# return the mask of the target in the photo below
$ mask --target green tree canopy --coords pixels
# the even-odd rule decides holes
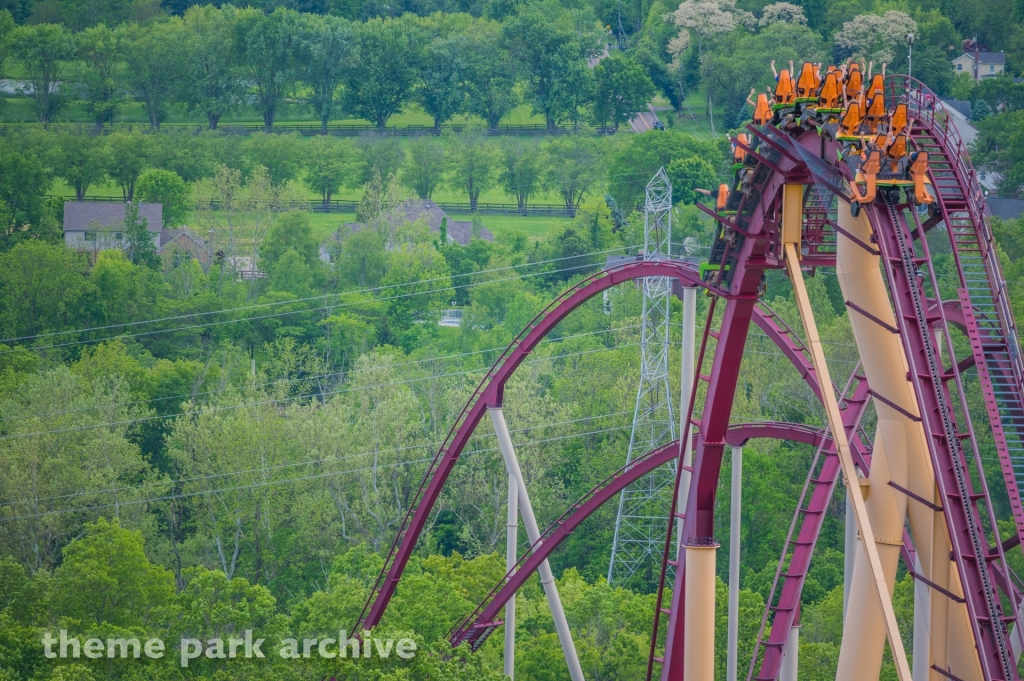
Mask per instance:
[[[655,93],[655,86],[642,66],[625,57],[613,56],[603,60],[595,66],[596,92],[594,107],[595,122],[602,126],[611,121],[616,132],[622,123],[626,123],[638,113],[647,109],[648,104]]]
[[[45,124],[53,120],[66,103],[67,95],[58,84],[62,79],[66,67],[75,55],[74,37],[68,29],[63,26],[52,24],[40,24],[18,27],[11,31],[9,39],[11,57],[25,70],[38,120]]]
[[[162,204],[162,217],[164,227],[173,228],[182,224],[191,206],[190,192],[189,188],[178,174],[170,170],[158,169],[152,169],[143,173],[137,181],[135,190],[142,202],[157,203]]]
[[[358,57],[349,64],[345,82],[344,105],[346,110],[357,116],[374,122],[379,130],[383,130],[391,116],[400,112],[413,92],[417,78],[417,64],[420,58],[418,40],[409,22],[395,19],[372,19],[355,27],[355,53]]]
[[[122,528],[116,517],[111,523],[101,517],[94,523],[86,524],[83,538],[72,541],[63,551],[64,562],[54,573],[55,613],[83,622],[98,624],[104,623],[124,627],[134,626],[158,615],[158,609],[170,601],[174,593],[173,575],[170,571],[151,563],[146,556],[141,533]]]
[[[322,125],[322,132],[326,133],[328,122],[338,109],[339,91],[343,83],[348,61],[353,53],[353,31],[349,22],[339,17],[302,14],[299,20],[296,37],[299,77],[311,92],[309,103]]]

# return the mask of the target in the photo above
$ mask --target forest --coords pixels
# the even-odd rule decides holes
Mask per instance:
[[[275,0],[256,7],[192,4],[185,0],[0,0],[0,524],[0,681],[245,679],[501,680],[502,636],[496,634],[475,654],[449,648],[445,634],[504,576],[507,477],[490,424],[482,423],[459,463],[376,636],[416,642],[414,659],[282,659],[276,641],[331,636],[354,624],[425,468],[470,394],[510,341],[551,299],[616,256],[642,248],[644,185],[663,166],[673,185],[673,255],[706,259],[714,226],[694,204],[730,174],[727,133],[747,124],[749,91],[773,83],[769,62],[866,60],[919,78],[939,95],[970,101],[979,134],[972,161],[999,174],[998,193],[1018,197],[1024,181],[1024,30],[1024,4],[1009,0],[803,0],[796,4],[758,0],[458,0]],[[627,285],[576,310],[529,358],[505,392],[507,417],[542,528],[624,463],[639,374],[641,291]],[[645,673],[658,576],[656,566],[621,583],[606,583],[615,512],[609,503],[558,549],[551,560],[585,673],[592,680],[636,679]],[[785,535],[814,452],[807,445],[753,441],[744,450],[739,658],[750,657]],[[834,679],[842,631],[845,498],[837,488],[803,593],[800,678]],[[745,354],[733,421],[783,420],[818,425],[825,419],[811,390],[769,339],[754,331]],[[568,678],[540,583],[533,579],[518,596],[516,676],[526,681]],[[126,201],[127,248],[85,253],[64,245],[64,201]],[[857,355],[835,273],[821,268],[808,284],[837,383],[853,371]],[[165,639],[166,659],[48,659],[40,641],[63,630],[82,639]],[[475,238],[460,246],[420,222],[393,224],[388,211],[409,198],[464,202]],[[162,204],[163,225],[210,237],[217,257],[166,259],[155,252],[136,213],[140,202]],[[182,669],[174,648],[182,638],[239,637],[248,629],[267,641],[267,659],[199,659]],[[716,678],[725,679],[729,460],[719,489]],[[1014,310],[1024,315],[1024,222],[993,221]],[[977,83],[949,67],[967,37],[1006,56],[1006,75]],[[764,303],[795,327],[799,322],[786,276],[772,271]],[[894,604],[905,637],[911,630],[913,581],[901,567]],[[634,134],[629,122],[651,104],[668,129]],[[673,301],[672,389],[678,392],[680,303]],[[514,216],[476,211],[486,201],[517,206]],[[570,218],[527,217],[536,205],[553,205]],[[463,314],[458,328],[437,323],[452,308]],[[950,254],[936,251],[935,268],[951,274]],[[251,258],[257,277],[241,273],[238,258]],[[1010,519],[1009,502],[996,496],[998,516]],[[986,460],[997,471],[992,441],[983,441]],[[341,197],[353,208],[319,213]],[[353,219],[372,228],[342,230]]]

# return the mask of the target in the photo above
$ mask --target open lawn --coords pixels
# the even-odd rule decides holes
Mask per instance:
[[[37,121],[31,98],[21,96],[0,98],[0,123],[33,123]],[[405,107],[404,111],[391,117],[388,122],[388,127],[433,126],[433,120],[418,104],[412,103]],[[315,119],[307,106],[299,102],[285,102],[274,120],[278,123],[306,123],[319,126],[320,121]],[[191,112],[181,106],[173,105],[168,108],[168,116],[163,125],[207,126],[206,118],[197,112]],[[73,101],[58,115],[57,122],[68,122],[91,126],[92,119],[87,110],[85,101]],[[135,123],[149,127],[149,120],[142,105],[137,102],[129,102],[122,107],[115,119],[116,124]],[[544,124],[544,118],[533,113],[530,105],[524,103],[508,114],[502,123],[508,125]],[[219,125],[230,125],[234,123],[262,123],[262,116],[254,109],[244,108],[223,115]],[[471,122],[484,125],[483,120],[472,116],[455,115],[449,123],[460,124]],[[371,124],[368,120],[350,118],[339,118],[329,122],[333,124]]]

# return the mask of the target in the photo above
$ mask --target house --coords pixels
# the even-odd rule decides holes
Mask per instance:
[[[407,199],[376,219],[377,225],[395,228],[411,223],[422,221],[434,235],[439,233],[443,221],[446,226],[448,244],[456,243],[466,247],[474,237],[472,221],[454,221],[433,200]],[[367,227],[367,223],[346,223],[334,233],[329,241],[320,245],[320,256],[322,261],[331,262],[341,241],[349,234]],[[494,241],[494,236],[490,231],[482,227],[476,237],[488,241]]]
[[[125,203],[117,202],[85,202],[69,201],[64,204],[63,230],[65,243],[68,247],[93,253],[114,248],[125,248],[127,244],[124,235]],[[146,229],[152,236],[155,246],[159,247],[159,237],[162,227],[162,205],[158,203],[140,203],[139,208],[139,218],[146,221]]]
[[[1024,211],[1024,199],[988,196],[985,200],[990,212],[992,216],[1008,220],[1017,219]]]
[[[193,259],[199,262],[204,271],[208,270],[213,258],[213,252],[214,232],[210,231],[207,238],[202,238],[197,235],[186,225],[178,229],[161,229],[159,233],[157,251],[166,267],[172,268],[176,267],[185,260]]]
[[[956,74],[965,73],[970,75],[977,82],[983,79],[1002,75],[1005,69],[1005,52],[983,52],[965,51],[962,55],[952,60],[952,68]]]
[[[942,103],[943,107],[949,116],[950,121],[959,134],[964,143],[969,145],[977,138],[978,132],[976,128],[972,125],[969,118],[971,113],[970,102],[952,99],[942,99]]]

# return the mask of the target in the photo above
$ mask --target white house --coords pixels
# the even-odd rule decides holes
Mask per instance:
[[[965,73],[970,75],[976,82],[986,78],[996,77],[1004,72],[1005,66],[1005,52],[964,52],[962,55],[952,60],[952,68],[956,74]]]
[[[77,250],[95,253],[104,250],[126,247],[127,243],[123,233],[126,204],[119,202],[85,202],[69,201],[64,204],[63,234],[66,245]],[[156,247],[160,246],[159,236],[162,228],[162,203],[141,203],[139,207],[139,219],[146,219],[146,229],[151,234]]]

